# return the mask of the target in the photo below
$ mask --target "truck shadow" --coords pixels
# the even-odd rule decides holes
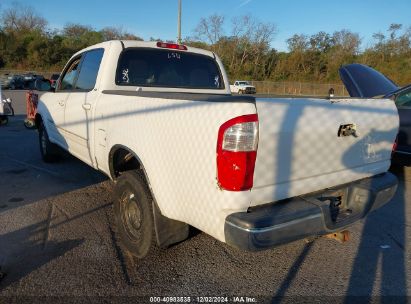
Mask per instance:
[[[405,230],[404,207],[405,201],[403,192],[398,191],[387,207],[367,216],[358,251],[355,259],[347,292],[347,303],[352,300],[350,296],[361,295],[367,295],[363,302],[369,302],[377,276],[378,258],[386,256],[382,261],[383,279],[381,285],[381,295],[407,295],[404,259],[404,238]],[[277,151],[278,159],[281,159],[281,165],[277,167],[277,176],[286,172],[286,176],[291,179],[293,160],[293,147],[299,119],[307,107],[303,107],[298,113],[287,111],[284,119],[283,128],[288,127],[288,133],[280,135],[281,143]],[[283,301],[301,266],[309,255],[314,243],[310,242],[304,246],[274,295],[272,299],[272,303],[279,303]],[[346,167],[352,166],[349,158],[351,151],[356,150],[368,143],[365,135],[365,139],[357,143],[343,154],[341,161]],[[382,244],[378,243],[382,234],[385,242],[389,241],[396,250],[389,249],[386,253],[383,249],[376,250]],[[371,144],[379,145],[386,136],[385,132],[377,132],[373,137],[375,141]],[[396,224],[386,228],[391,232],[381,231],[382,223],[387,221]],[[403,168],[396,172],[398,178],[403,179]],[[282,195],[277,188],[276,198]],[[331,147],[330,154],[332,154],[332,149],[338,149],[338,147]],[[353,168],[354,173],[359,169]],[[364,111],[358,107],[357,111]],[[392,152],[390,151],[375,151],[379,152]]]
[[[6,288],[12,284],[20,280],[37,269],[62,256],[67,252],[81,245],[85,241],[82,239],[78,239],[62,241],[58,242],[52,241],[47,242],[44,236],[48,228],[48,221],[41,221],[41,222],[25,227],[15,231],[0,235],[0,248],[1,266],[0,271],[2,279],[0,279],[0,291]]]
[[[286,276],[279,287],[278,288],[276,293],[273,298],[272,303],[281,303],[281,302],[285,295],[291,284],[294,280],[300,268],[305,260],[309,254],[314,244],[314,242],[310,242],[305,245],[303,249],[293,264],[290,268]]]
[[[90,229],[96,233],[100,244],[105,244],[100,231],[89,223],[95,218],[105,214],[112,201],[103,200],[94,205],[88,206],[80,201],[77,201],[77,206],[82,208],[81,212],[73,210],[69,211],[56,202],[51,200],[35,205],[38,211],[47,209],[48,214],[47,218],[13,231],[0,235],[0,270],[2,279],[0,279],[0,291],[21,280],[33,272],[56,259],[65,255],[70,251],[86,243],[90,244],[90,240],[86,235]],[[65,231],[69,232],[70,236],[68,239]],[[19,221],[14,225],[19,227]],[[88,196],[83,194],[83,198]],[[23,221],[31,220],[28,218]],[[77,260],[76,256],[73,260]],[[73,253],[77,256],[78,253]]]
[[[369,303],[372,299],[373,290],[377,289],[379,294],[382,296],[381,303],[392,303],[393,297],[403,296],[407,295],[405,263],[405,192],[406,188],[405,177],[405,168],[402,166],[394,166],[390,170],[398,177],[400,185],[403,187],[404,191],[398,191],[391,202],[380,210],[368,216],[365,221],[358,250],[353,265],[350,279],[347,291],[346,303],[361,299],[362,303]],[[406,297],[394,299],[396,303],[407,303]],[[380,286],[374,286],[378,282]]]
[[[406,268],[405,221],[405,193],[406,188],[405,177],[405,168],[401,166],[394,166],[389,170],[396,175],[399,180],[399,190],[388,204],[375,212],[368,215],[365,219],[356,255],[353,259],[350,277],[347,287],[344,303],[370,303],[376,294],[380,294],[382,303],[392,303],[394,299],[396,303],[406,303],[407,287]],[[287,293],[302,265],[309,255],[314,242],[310,242],[304,246],[274,295],[271,303],[281,303],[286,297]]]
[[[49,164],[43,162],[39,151],[38,134],[37,130],[29,130],[24,127],[23,121],[25,116],[19,115],[9,121],[8,125],[0,127],[0,142],[2,143],[0,151],[0,214],[6,211],[30,204],[43,199],[89,186],[107,180],[105,175],[95,170],[79,160],[67,153],[63,153],[58,162]]]

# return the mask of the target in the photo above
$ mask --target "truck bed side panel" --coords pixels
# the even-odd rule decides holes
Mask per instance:
[[[106,94],[102,94],[97,108],[95,123],[95,128],[101,134],[97,136],[96,152],[102,159],[97,162],[108,169],[108,155],[111,148],[115,145],[120,144],[129,148],[140,158],[145,169],[156,200],[162,213],[168,217],[188,223],[219,239],[224,241],[224,222],[226,216],[236,210],[246,210],[250,202],[249,196],[250,192],[232,192],[222,191],[218,186],[216,178],[216,150],[218,130],[223,123],[234,117],[247,114],[255,114],[255,102],[214,102]]]

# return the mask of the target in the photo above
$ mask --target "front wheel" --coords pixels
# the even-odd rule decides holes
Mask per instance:
[[[153,215],[152,199],[147,185],[140,172],[134,170],[125,172],[118,178],[114,191],[114,203],[113,207],[114,213],[114,230],[121,246],[135,258],[142,259],[157,249],[156,243],[154,222]]]
[[[45,128],[43,123],[41,122],[39,126],[39,139],[40,151],[43,161],[48,162],[55,162],[58,157],[58,152],[57,154],[58,149],[57,145],[56,145],[51,142],[50,142],[48,134],[46,128]]]

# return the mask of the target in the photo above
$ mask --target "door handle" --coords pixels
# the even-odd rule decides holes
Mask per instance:
[[[65,102],[63,101],[59,101],[59,105],[62,106],[66,105],[65,104]]]
[[[91,104],[87,103],[83,104],[82,105],[83,109],[88,110],[92,109],[91,108]]]

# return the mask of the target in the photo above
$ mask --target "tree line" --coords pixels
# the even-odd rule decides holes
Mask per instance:
[[[260,21],[252,16],[240,16],[228,21],[221,15],[214,14],[200,19],[191,36],[185,38],[183,44],[211,50],[220,56],[231,79],[282,81],[335,82],[339,81],[338,70],[341,65],[355,62],[370,65],[400,84],[411,84],[411,27],[406,27],[400,24],[391,24],[385,33],[379,32],[374,34],[372,43],[361,50],[362,39],[358,34],[346,29],[329,33],[322,31],[312,35],[296,34],[286,40],[288,52],[278,51],[270,46],[277,32],[275,24]],[[113,39],[125,39],[144,40],[117,27],[107,27],[97,31],[89,26],[78,24],[67,24],[62,30],[49,30],[47,21],[31,8],[16,4],[15,6],[3,11],[0,26],[0,68],[30,70],[42,70],[59,71],[75,52],[90,45]]]
[[[219,54],[232,79],[266,80],[277,81],[339,82],[338,68],[342,65],[352,63],[360,63],[368,65],[380,71],[399,84],[406,84],[411,83],[411,27],[405,27],[400,24],[391,24],[385,33],[379,32],[373,35],[373,43],[362,50],[361,45],[362,40],[359,34],[346,29],[329,33],[322,31],[312,35],[296,34],[286,40],[289,52],[280,52],[270,47],[270,43],[273,39],[277,31],[274,24],[261,22],[250,16],[237,17],[231,20],[231,30],[228,34],[224,32],[225,17],[219,15],[212,15],[206,18],[202,18],[195,30],[193,38],[189,38],[187,43],[209,49]]]
[[[15,6],[2,12],[0,26],[0,68],[14,69],[19,70],[41,70],[60,71],[71,56],[78,51],[88,46],[101,42],[116,39],[143,40],[139,37],[125,31],[121,28],[115,27],[107,27],[97,31],[89,26],[78,24],[67,24],[62,30],[49,30],[47,21],[35,12],[33,8],[16,4]]]

